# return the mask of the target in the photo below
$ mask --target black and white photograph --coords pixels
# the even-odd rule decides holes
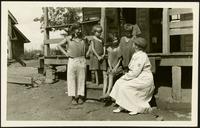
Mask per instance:
[[[1,11],[1,99],[1,126],[5,127],[14,126],[123,126],[197,126],[198,108],[198,65],[199,43],[199,2],[63,2],[59,1],[51,2],[28,2],[22,1],[14,2],[7,2],[3,1]]]

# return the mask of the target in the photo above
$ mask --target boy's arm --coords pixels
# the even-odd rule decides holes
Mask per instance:
[[[97,53],[94,48],[94,43],[95,42],[91,41],[92,49],[93,53],[97,56],[98,60],[100,60],[100,57]]]
[[[68,45],[67,41],[68,43],[68,39],[67,38],[63,39],[60,43],[57,44],[57,48],[65,55],[68,57],[69,57],[69,56],[65,50],[63,49],[62,45],[67,43]]]

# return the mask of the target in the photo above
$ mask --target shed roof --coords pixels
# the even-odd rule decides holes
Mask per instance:
[[[23,38],[24,42],[25,43],[30,43],[30,41],[19,29],[15,24],[13,27],[13,29]]]
[[[11,12],[8,10],[8,15],[12,20],[15,24],[18,24],[18,22]]]
[[[21,36],[24,41],[24,43],[29,43],[30,41],[20,30],[16,25],[12,25],[13,28],[17,35]],[[8,15],[15,24],[18,24],[18,21],[17,20],[9,10],[8,11]]]

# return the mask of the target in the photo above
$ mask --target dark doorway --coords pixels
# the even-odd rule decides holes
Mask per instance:
[[[150,24],[149,24],[150,26],[150,52],[154,53],[161,52],[162,52],[162,13],[163,9],[161,8],[154,8],[150,9],[150,20],[149,18]]]
[[[126,23],[135,24],[136,24],[136,9],[134,8],[123,8],[123,10],[122,14],[124,19]]]

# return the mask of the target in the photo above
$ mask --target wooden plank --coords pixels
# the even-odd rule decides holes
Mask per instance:
[[[65,56],[51,56],[49,57],[45,57],[44,62],[44,64],[55,65],[66,65],[68,62],[68,58]],[[86,64],[89,65],[90,61],[89,63],[89,59],[86,59]]]
[[[160,66],[192,66],[192,58],[162,58],[160,62]]]
[[[154,57],[158,56],[160,58],[162,56],[192,56],[193,54],[193,52],[171,52],[167,54],[159,53],[148,53],[149,58],[150,57]]]
[[[181,29],[170,29],[169,34],[172,35],[180,35],[193,34],[193,28],[183,28]]]
[[[162,50],[163,54],[170,53],[170,44],[169,29],[169,19],[168,8],[164,8],[163,11],[163,21],[162,25],[163,31],[163,45],[161,46],[163,46]]]
[[[44,59],[56,59],[61,58],[59,59],[68,58],[64,55],[56,55],[52,56],[45,56]]]
[[[193,54],[193,52],[172,52],[168,55],[173,56],[192,56]]]
[[[44,40],[44,44],[56,44],[63,40],[65,38],[53,38],[55,39],[50,39]],[[85,36],[85,38],[88,38],[86,39],[91,40],[93,36]]]
[[[65,24],[63,25],[51,26],[47,26],[46,29],[55,28],[63,28],[68,27],[74,24]],[[81,22],[81,24],[84,24],[96,22],[101,21],[98,19],[94,20],[93,20]]]
[[[45,27],[44,32],[44,40],[48,40],[49,38],[49,30],[46,29],[48,22],[48,9],[46,6],[44,9],[44,29]],[[49,44],[44,44],[44,56],[48,56],[50,53],[50,48]]]
[[[192,27],[193,25],[193,20],[190,20],[186,21],[174,22],[170,22],[169,25],[170,28],[177,28],[188,27]]]
[[[55,28],[63,28],[71,26],[73,24],[66,24],[62,25],[52,26],[47,26],[46,29]]]
[[[181,48],[181,51],[186,52],[192,52],[193,48],[193,35],[184,35],[180,37],[181,39],[181,46],[180,44]]]
[[[173,15],[182,14],[193,13],[192,8],[172,8],[174,9],[169,9],[169,15]]]
[[[66,65],[68,63],[68,59],[67,59],[63,58],[65,59],[57,58],[52,59],[48,58],[50,59],[46,58],[44,61],[44,64],[53,65]]]
[[[27,84],[32,85],[33,83],[33,78],[31,77],[27,77],[19,75],[8,75],[7,79],[8,77],[7,81],[8,83],[12,83],[23,84]]]
[[[102,90],[103,88],[103,84],[101,84],[98,86],[94,84],[87,84],[86,87],[88,89],[97,89],[98,91],[98,89]]]
[[[94,19],[96,20],[85,21],[80,24],[86,24],[90,23],[99,22],[101,20],[99,19]]]
[[[176,101],[181,101],[182,96],[181,93],[181,67],[175,66],[173,66],[172,69],[172,98]]]
[[[63,40],[65,38],[56,38],[54,39],[50,39],[44,40],[44,44],[56,44]]]

